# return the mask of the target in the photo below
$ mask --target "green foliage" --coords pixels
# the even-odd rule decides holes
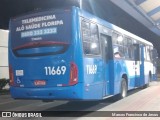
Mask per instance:
[[[7,79],[2,78],[4,79],[0,79],[0,90],[2,90],[3,86],[4,88],[6,84],[9,83],[9,80]]]

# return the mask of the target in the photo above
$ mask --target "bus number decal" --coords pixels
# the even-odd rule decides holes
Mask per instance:
[[[97,65],[86,65],[87,70],[87,74],[96,74],[97,72]]]
[[[60,66],[62,67],[58,66],[57,68],[53,67],[44,67],[45,71],[45,74],[48,75],[62,75],[60,74],[64,75],[66,71],[66,66]]]

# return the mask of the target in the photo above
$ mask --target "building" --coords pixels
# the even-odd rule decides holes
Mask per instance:
[[[9,78],[9,74],[8,70],[9,72],[8,67],[8,35],[9,31],[8,30],[4,30],[0,29],[0,57],[1,55],[0,60],[0,79],[3,78],[9,79],[7,78]]]

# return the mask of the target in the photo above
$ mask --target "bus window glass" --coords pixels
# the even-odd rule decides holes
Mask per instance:
[[[93,42],[97,42],[98,40],[98,26],[95,24],[91,23],[91,27],[90,25],[91,29],[91,39]]]
[[[134,48],[133,43],[131,38],[127,38],[127,43],[129,56],[129,59],[134,59]]]
[[[123,40],[124,46],[124,57],[128,59],[129,57],[129,52],[128,48],[127,39],[125,36]]]
[[[146,46],[146,58],[149,62],[151,60],[150,55],[150,51],[149,46]]]
[[[114,45],[118,43],[117,41],[118,35],[119,34],[113,33],[112,37],[113,43]]]
[[[84,29],[88,29],[89,31],[90,27],[90,23],[86,21],[85,21],[83,22],[82,23],[82,28]]]
[[[90,45],[91,44],[85,41],[83,43],[84,53],[86,54],[90,54],[91,52]]]
[[[83,40],[85,41],[89,41],[90,39],[90,26],[89,22],[85,22],[87,21],[83,22],[82,23],[82,28]]]
[[[113,33],[112,37],[113,41],[113,47],[114,45],[113,49],[114,48],[113,52],[114,50],[114,54],[115,58],[119,58],[124,57],[124,52],[123,41],[123,37],[120,35],[116,33]]]
[[[144,60],[147,60],[146,47],[144,44]]]
[[[82,32],[83,44],[84,54],[89,55],[99,55],[100,53],[100,48],[98,34],[98,26],[95,24],[84,21],[82,21]]]

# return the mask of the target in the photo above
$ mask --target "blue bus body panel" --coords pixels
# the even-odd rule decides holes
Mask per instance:
[[[102,77],[103,77],[102,74],[103,76],[102,72],[103,72],[102,66],[103,68],[102,63],[102,59],[101,57],[93,58],[92,57],[90,58],[84,57],[84,78],[85,82],[84,80],[85,91],[85,95],[87,98],[96,99],[96,98],[98,99],[102,99],[103,95],[104,86],[102,85],[104,85],[104,81]]]
[[[10,87],[11,95],[13,98],[18,99],[49,99],[54,100],[59,99],[66,100],[70,99],[71,100],[80,100],[85,99],[81,96],[83,96],[83,91],[82,93],[83,88],[83,84],[77,84],[77,85],[69,87],[51,87],[37,88],[33,87],[35,88],[26,88],[14,87]]]
[[[38,87],[40,86],[35,86],[34,83],[35,80],[44,80],[46,81],[46,85],[42,87],[51,87],[57,86],[61,84],[68,85],[68,81],[70,73],[70,61],[72,61],[72,60],[68,58],[67,53],[66,55],[56,56],[42,59],[43,58],[39,59],[38,58],[33,60],[34,59],[24,59],[26,60],[19,59],[15,59],[16,63],[17,64],[12,64],[11,62],[12,68],[13,68],[15,72],[14,73],[15,77],[14,78],[16,86],[27,87]],[[55,75],[51,77],[50,75],[44,75],[46,74],[45,67],[47,67],[48,66],[54,66],[56,70],[58,67],[59,66],[64,66],[66,67],[66,71],[64,75]],[[16,76],[16,71],[23,71],[23,76]],[[53,60],[54,58],[54,62]],[[30,69],[31,68],[33,69]]]

